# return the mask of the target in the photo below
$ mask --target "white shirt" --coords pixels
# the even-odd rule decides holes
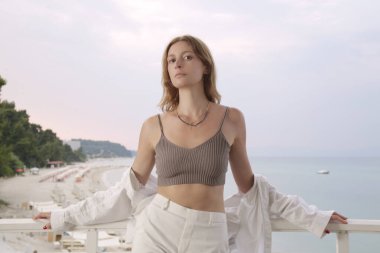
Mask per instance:
[[[307,230],[321,238],[333,212],[334,211],[320,211],[314,206],[309,205],[298,196],[286,195],[278,192],[263,176],[255,175],[254,184],[246,194],[238,193],[225,200],[225,207],[230,246],[231,252],[242,253],[271,253],[271,219],[283,218],[299,227]],[[88,225],[121,221],[140,214],[143,209],[148,205],[157,191],[157,184],[155,176],[151,176],[145,186],[139,183],[132,170],[127,169],[122,178],[116,185],[104,191],[96,192],[93,196],[59,211],[51,212],[51,226],[54,231],[70,230],[76,225]]]

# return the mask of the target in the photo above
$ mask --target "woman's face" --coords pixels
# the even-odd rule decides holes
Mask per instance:
[[[177,88],[193,85],[199,84],[203,85],[202,78],[206,70],[206,68],[199,58],[197,57],[192,48],[187,42],[183,41],[179,41],[172,45],[169,49],[167,59],[168,67],[168,71],[172,84]]]

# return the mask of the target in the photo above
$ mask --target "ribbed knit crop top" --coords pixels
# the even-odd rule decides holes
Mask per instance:
[[[197,183],[214,186],[217,185],[223,185],[225,182],[225,176],[227,169],[229,156],[230,146],[221,130],[228,110],[227,107],[225,113],[220,125],[218,132],[210,138],[201,144],[193,148],[189,148],[181,147],[171,142],[165,137],[161,120],[160,115],[157,115],[161,130],[161,136],[159,141],[156,146],[155,153],[156,169],[158,177],[158,185],[162,186],[182,184],[193,184]]]

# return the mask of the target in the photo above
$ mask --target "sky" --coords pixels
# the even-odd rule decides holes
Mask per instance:
[[[130,149],[136,149],[141,125],[145,119],[160,112],[158,105],[162,95],[161,76],[161,58],[165,47],[172,38],[187,33],[202,39],[209,47],[216,63],[218,89],[222,96],[222,104],[238,108],[243,112],[246,121],[248,153],[252,156],[380,156],[380,15],[380,2],[371,0],[319,0],[218,1],[108,0],[61,1],[45,0],[0,0],[0,75],[8,81],[1,91],[1,99],[15,102],[17,109],[27,110],[31,122],[41,125],[45,129],[52,129],[63,141],[75,138],[110,141],[120,143]]]

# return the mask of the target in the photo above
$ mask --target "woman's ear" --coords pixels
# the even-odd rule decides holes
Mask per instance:
[[[204,73],[202,74],[206,75],[209,74],[209,70],[208,67],[205,67],[204,69]]]

